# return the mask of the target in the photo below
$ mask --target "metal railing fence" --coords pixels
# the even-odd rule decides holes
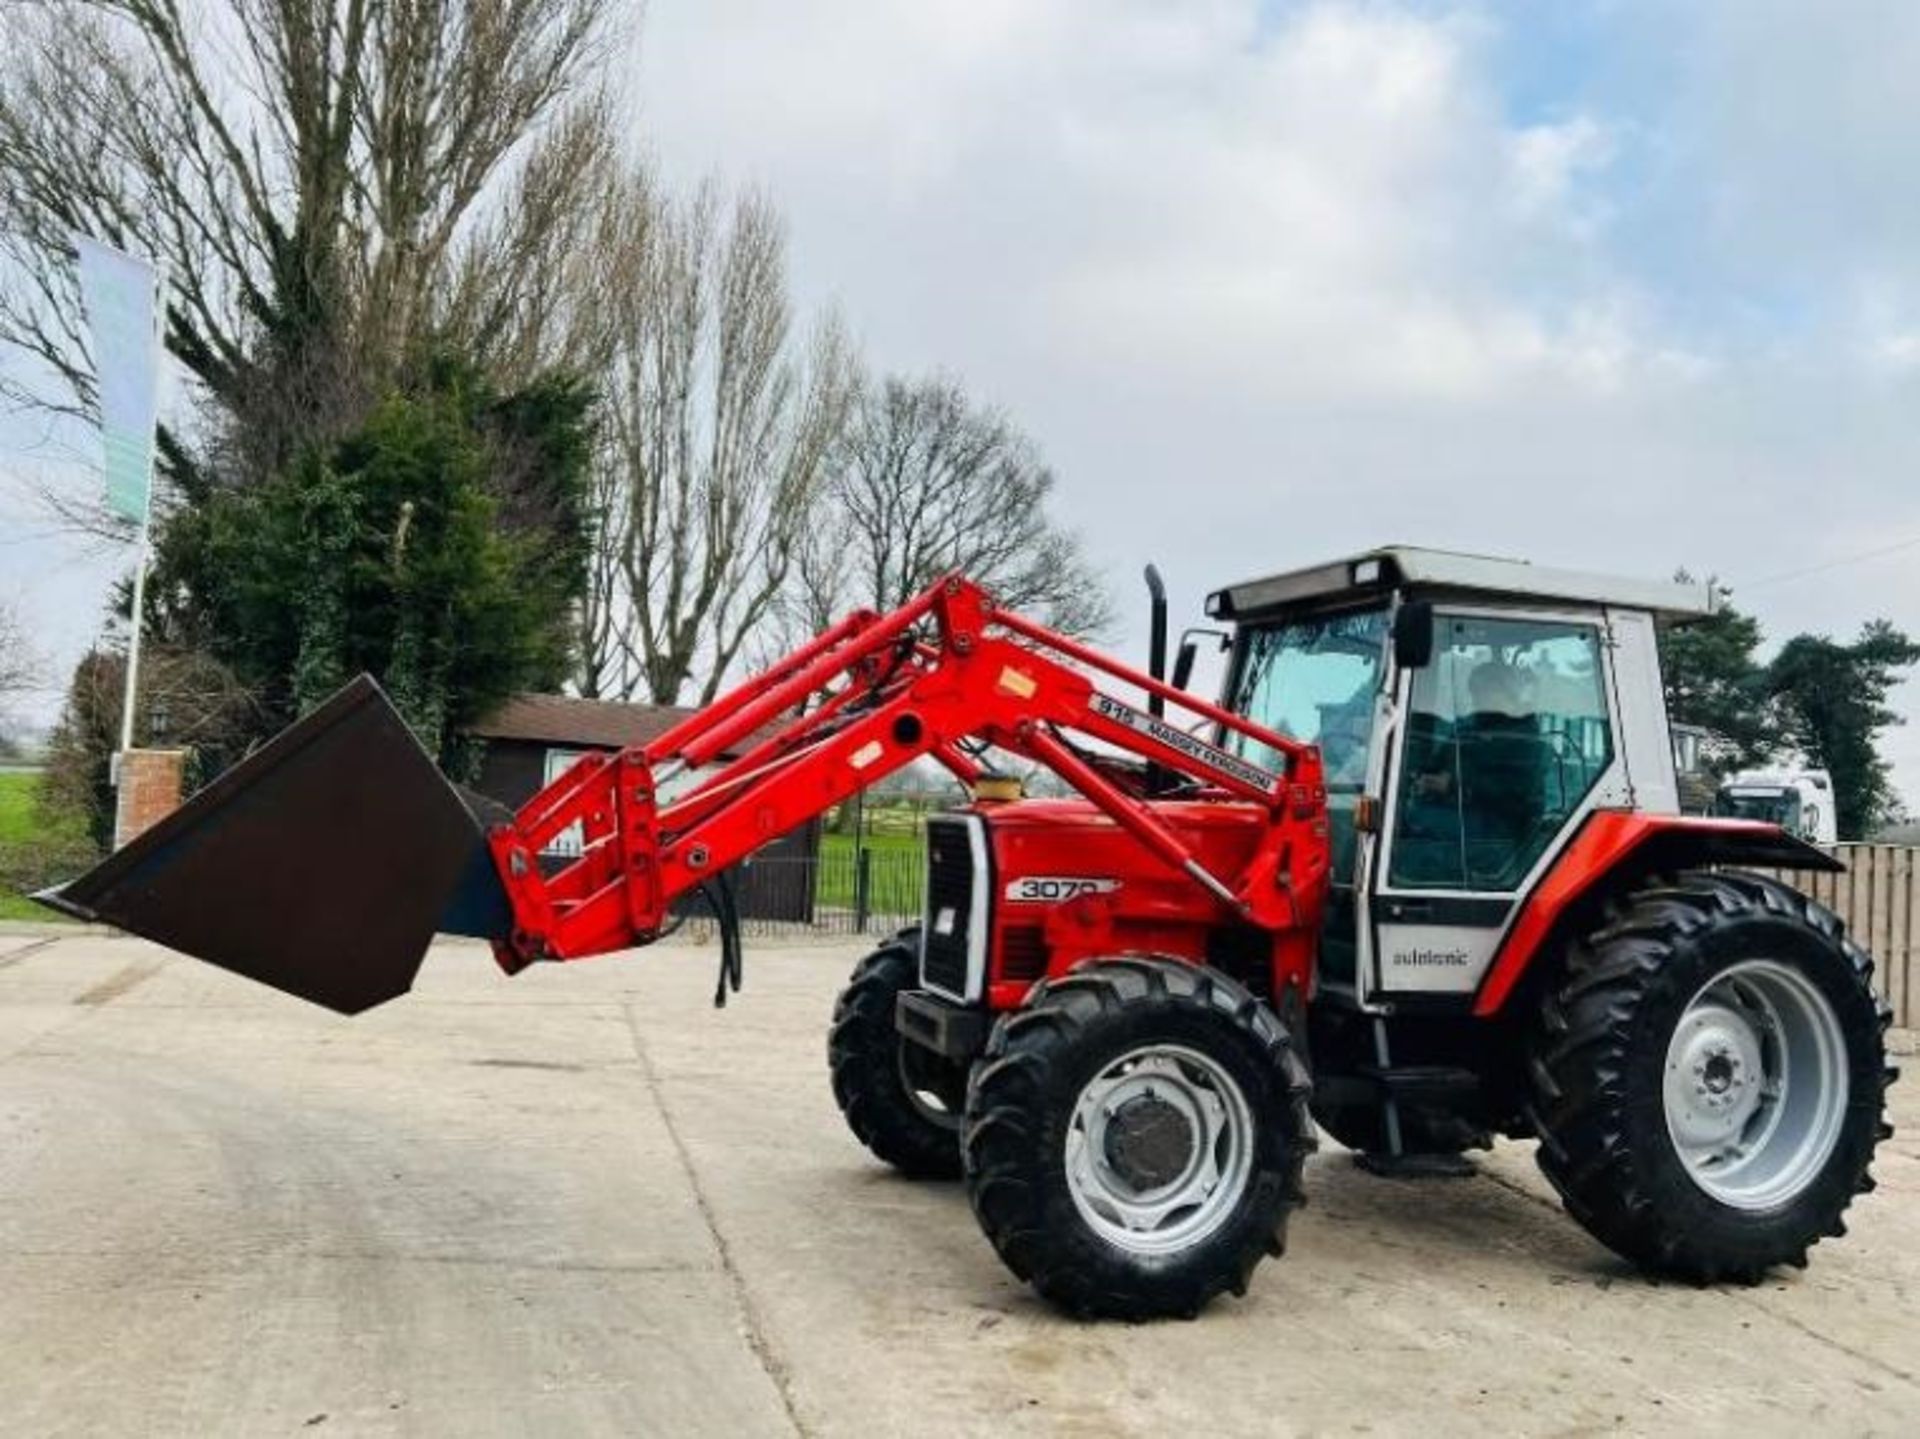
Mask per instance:
[[[758,857],[734,871],[735,894],[744,933],[750,936],[818,934],[884,936],[922,920],[926,860],[920,847],[860,848],[830,846],[811,856],[790,855]],[[689,906],[689,928],[696,936],[711,925],[703,904]]]
[[[1830,849],[1848,868],[1840,874],[1779,873],[1778,877],[1834,911],[1846,925],[1850,936],[1870,953],[1875,963],[1874,986],[1890,1001],[1896,1027],[1920,1028],[1920,847],[1887,844],[1843,843]]]

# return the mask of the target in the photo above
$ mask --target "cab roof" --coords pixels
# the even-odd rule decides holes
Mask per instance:
[[[1505,600],[1539,600],[1647,611],[1672,620],[1704,617],[1718,607],[1709,585],[1622,577],[1538,566],[1525,561],[1398,545],[1370,550],[1347,558],[1231,585],[1208,596],[1207,614],[1220,619],[1250,619],[1275,610],[1388,592],[1398,585],[1437,594]]]

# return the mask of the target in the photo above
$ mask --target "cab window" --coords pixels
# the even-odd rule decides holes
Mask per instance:
[[[1388,882],[1394,888],[1513,892],[1603,775],[1614,755],[1597,626],[1573,622],[1442,616],[1438,618],[1433,662],[1413,674],[1396,798]]]
[[[1244,632],[1231,705],[1239,713],[1290,738],[1320,746],[1329,797],[1333,874],[1337,883],[1351,880],[1354,848],[1353,809],[1366,783],[1368,754],[1387,631],[1385,608],[1310,617]],[[1277,769],[1280,758],[1246,737],[1230,736],[1229,744],[1244,757]]]

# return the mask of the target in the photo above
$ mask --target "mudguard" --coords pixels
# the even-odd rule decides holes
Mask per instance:
[[[1623,875],[1707,866],[1736,865],[1778,869],[1838,872],[1846,867],[1837,858],[1775,826],[1757,821],[1602,810],[1591,815],[1523,906],[1481,983],[1472,1012],[1483,1018],[1497,1014],[1563,919],[1600,884]]]

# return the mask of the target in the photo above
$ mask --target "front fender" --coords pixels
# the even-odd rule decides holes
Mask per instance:
[[[1529,967],[1581,901],[1597,894],[1599,885],[1651,873],[1710,865],[1745,865],[1779,869],[1838,872],[1846,866],[1831,855],[1773,825],[1755,821],[1605,810],[1593,812],[1523,905],[1474,997],[1474,1015],[1484,1017],[1497,1014]]]

